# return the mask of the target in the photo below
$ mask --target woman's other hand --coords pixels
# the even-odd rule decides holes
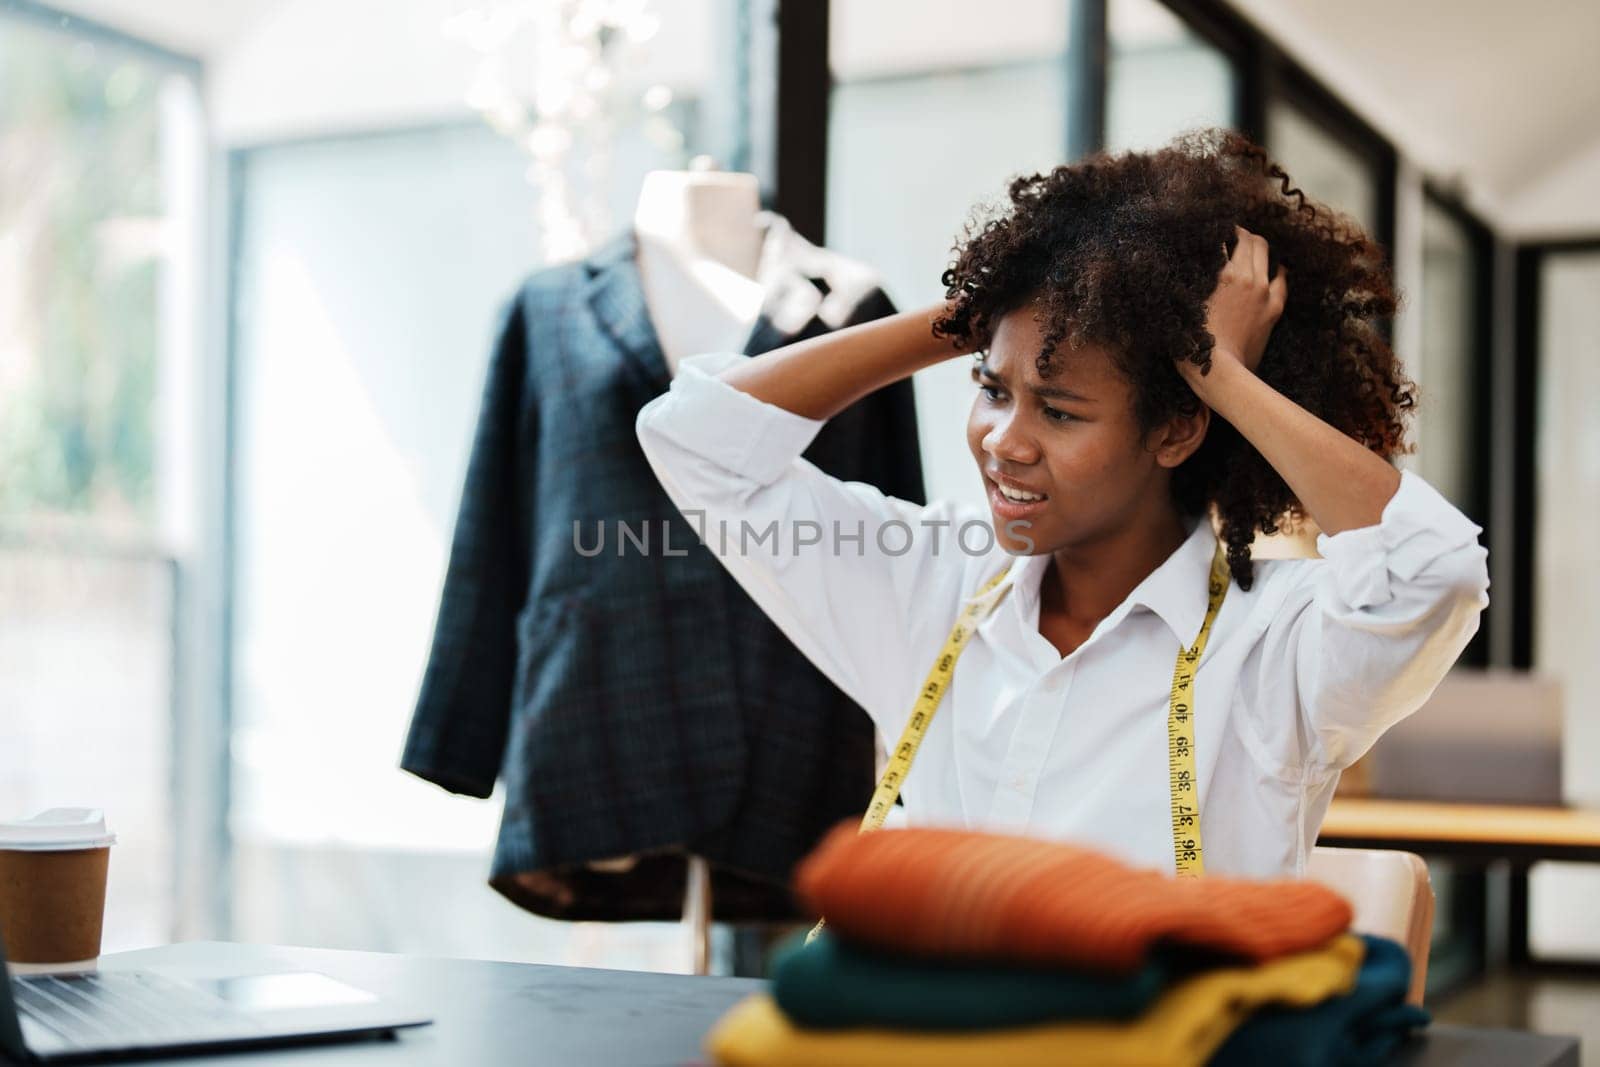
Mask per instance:
[[[1213,360],[1233,360],[1253,372],[1259,365],[1271,332],[1285,306],[1287,294],[1286,268],[1280,264],[1276,276],[1269,278],[1268,244],[1264,238],[1239,226],[1234,226],[1238,236],[1236,247],[1219,274],[1217,285],[1206,304],[1206,325],[1214,340]],[[1185,360],[1178,363],[1179,369],[1193,385],[1202,380],[1199,367]]]

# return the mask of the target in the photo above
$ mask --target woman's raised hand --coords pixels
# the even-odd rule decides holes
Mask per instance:
[[[1259,365],[1271,332],[1285,306],[1287,295],[1287,268],[1280,264],[1276,276],[1269,278],[1268,244],[1263,237],[1236,225],[1238,239],[1235,249],[1220,271],[1216,287],[1206,303],[1206,325],[1214,340],[1213,359],[1233,359],[1253,372]],[[1186,361],[1179,361],[1179,368],[1192,383],[1199,374],[1199,368]]]

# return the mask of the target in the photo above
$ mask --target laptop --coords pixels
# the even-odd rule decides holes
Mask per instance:
[[[129,970],[16,975],[0,983],[0,1053],[17,1062],[93,1062],[124,1057],[207,1052],[263,1046],[390,1036],[398,1029],[429,1024],[432,1019],[327,976],[313,972],[186,979],[169,978],[153,972]],[[0,976],[5,975],[4,952],[0,944]]]

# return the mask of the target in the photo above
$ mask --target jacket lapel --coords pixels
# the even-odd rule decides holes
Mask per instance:
[[[744,349],[747,354],[760,354],[787,343],[805,331],[817,315],[827,284],[820,267],[818,250],[793,230],[785,217],[771,210],[761,210],[756,219],[767,230],[756,278],[764,290],[763,302]]]
[[[835,279],[828,278],[832,257],[797,234],[782,215],[764,208],[756,218],[767,230],[756,275],[764,290],[763,303],[742,351],[753,356],[781,346],[801,335],[818,315]],[[621,229],[586,259],[588,301],[603,329],[611,337],[642,379],[658,393],[670,387],[670,374],[646,304],[636,260],[638,235],[630,224]]]
[[[588,276],[587,299],[600,325],[613,340],[643,381],[651,385],[651,395],[665,391],[670,383],[670,374],[646,305],[636,261],[637,238],[632,226],[628,226],[609,239],[584,261]]]

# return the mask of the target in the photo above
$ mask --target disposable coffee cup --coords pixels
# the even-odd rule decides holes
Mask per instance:
[[[110,848],[116,837],[108,832],[101,809],[56,808],[16,822],[0,822],[0,936],[7,961],[28,970],[31,965],[92,965],[100,953]]]

